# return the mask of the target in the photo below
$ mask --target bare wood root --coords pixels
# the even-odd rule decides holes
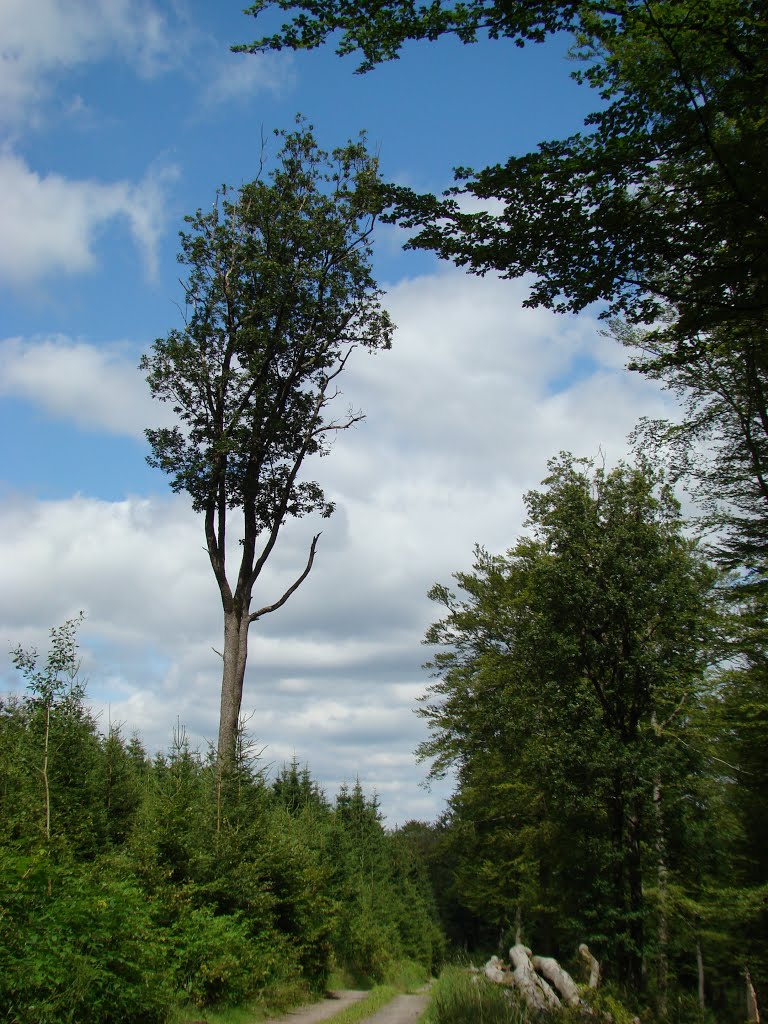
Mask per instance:
[[[548,983],[537,974],[531,961],[531,950],[520,943],[510,948],[509,954],[511,963],[514,967],[513,976],[515,985],[522,994],[526,1002],[532,1009],[545,1011],[559,1008],[561,1004],[559,999]]]
[[[508,970],[504,970],[502,962],[498,956],[493,956],[486,964],[484,968],[484,974],[490,980],[496,983],[510,986],[515,985],[512,976]]]
[[[577,986],[571,977],[559,964],[554,958],[533,956],[531,961],[536,972],[548,981],[557,991],[560,997],[568,1006],[577,1007],[582,1005],[582,1001],[579,995]]]
[[[600,981],[600,964],[590,951],[587,945],[583,943],[578,947],[578,951],[589,971],[589,988],[597,988]]]
[[[518,942],[509,949],[510,967],[497,956],[491,957],[484,967],[484,975],[495,983],[504,985],[515,990],[528,1008],[538,1013],[548,1013],[561,1007],[561,1000],[569,1006],[580,1008],[587,1016],[595,1013],[580,996],[577,986],[571,977],[554,958],[533,956],[529,948]],[[590,969],[590,987],[595,988],[599,982],[600,965],[583,943],[578,950]],[[602,1015],[606,1024],[613,1024],[610,1015]]]

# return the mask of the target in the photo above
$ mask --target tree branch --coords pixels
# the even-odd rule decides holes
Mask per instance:
[[[306,578],[311,570],[315,556],[317,543],[321,534],[319,533],[313,537],[311,545],[308,560],[305,569],[292,585],[288,588],[279,600],[271,605],[265,606],[249,615],[249,623],[253,622],[262,616],[272,612],[283,606],[289,598],[298,588]]]

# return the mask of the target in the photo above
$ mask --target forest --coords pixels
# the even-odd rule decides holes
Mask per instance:
[[[94,718],[80,670],[77,617],[52,628],[47,654],[16,645],[10,655],[23,687],[0,699],[0,1017],[14,1024],[178,1024],[240,1008],[254,1021],[343,985],[408,990],[440,974],[427,1015],[430,1024],[520,1024],[538,1015],[468,971],[521,946],[557,960],[581,981],[578,948],[586,943],[600,964],[602,983],[590,1009],[549,1011],[547,1020],[756,1023],[768,998],[768,187],[763,165],[768,139],[768,16],[760,0],[469,0],[465,2],[257,0],[247,14],[289,16],[280,29],[234,49],[250,54],[333,45],[371,75],[408,45],[450,35],[469,47],[482,35],[514,51],[567,33],[577,81],[596,96],[584,131],[483,169],[457,169],[455,186],[437,196],[384,180],[365,136],[328,154],[303,118],[277,135],[281,151],[252,183],[219,189],[211,212],[190,214],[181,237],[185,323],[155,342],[140,363],[153,398],[172,406],[178,425],[148,427],[149,460],[198,514],[223,617],[220,734],[207,751],[194,750],[180,721],[169,750],[149,753],[138,735]],[[429,591],[435,617],[424,638],[430,683],[415,709],[429,731],[416,753],[430,779],[453,778],[454,792],[440,818],[387,829],[378,798],[356,782],[326,794],[300,758],[278,767],[268,762],[241,712],[250,626],[288,603],[314,567],[319,532],[287,588],[256,608],[251,597],[288,520],[334,514],[334,503],[306,472],[363,413],[338,407],[340,377],[353,350],[386,351],[395,331],[371,267],[376,228],[382,221],[410,229],[408,248],[436,254],[473,274],[525,279],[529,303],[566,315],[595,307],[629,371],[661,384],[679,403],[676,419],[642,418],[630,439],[632,458],[609,466],[599,453],[555,452],[524,500],[527,520],[504,552],[475,547],[473,566]]]

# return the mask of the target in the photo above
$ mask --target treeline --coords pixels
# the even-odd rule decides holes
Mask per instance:
[[[425,638],[434,648],[434,682],[420,709],[432,732],[420,752],[433,759],[433,774],[454,768],[458,787],[441,822],[415,830],[431,871],[449,938],[479,950],[506,949],[516,940],[574,967],[578,944],[585,941],[602,962],[606,980],[618,985],[637,1009],[652,1007],[663,1019],[745,1018],[745,973],[760,994],[768,992],[768,644],[764,587],[718,571],[689,532],[671,488],[647,462],[608,470],[564,454],[551,461],[543,488],[526,496],[529,532],[502,556],[477,549],[473,571],[455,574],[455,588],[438,585],[430,594],[443,613]]]
[[[323,990],[331,970],[370,980],[384,979],[402,959],[419,962],[425,975],[443,949],[428,878],[405,833],[385,831],[376,798],[367,797],[359,785],[344,787],[330,803],[306,770],[294,762],[269,779],[241,734],[236,769],[222,782],[212,758],[192,750],[182,728],[176,730],[170,750],[150,758],[138,738],[126,739],[117,726],[100,734],[75,673],[75,627],[75,621],[55,630],[48,664],[40,670],[34,657],[17,650],[16,659],[30,686],[27,695],[3,698],[0,711],[0,1017],[21,1024],[121,1024],[162,1022],[174,1005],[240,1004],[257,995],[276,1003]]]

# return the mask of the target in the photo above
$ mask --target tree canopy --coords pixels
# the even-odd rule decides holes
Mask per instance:
[[[700,334],[679,346],[659,331],[645,331],[623,322],[613,322],[610,332],[633,352],[629,366],[661,384],[678,399],[685,413],[680,421],[644,418],[632,434],[637,448],[668,465],[673,480],[684,480],[700,508],[699,525],[711,534],[710,553],[727,568],[741,570],[733,592],[743,598],[746,584],[764,586],[768,559],[768,366],[763,335],[735,327],[721,327],[711,334]]]
[[[419,195],[401,186],[390,189],[391,217],[417,230],[409,246],[430,249],[478,274],[494,271],[508,277],[534,274],[529,303],[576,311],[602,301],[611,313],[651,323],[663,309],[675,308],[678,337],[738,320],[764,329],[768,312],[768,188],[762,166],[767,139],[768,26],[763,5],[755,0],[537,0],[533,2],[393,2],[350,4],[342,0],[295,3],[290,0],[260,0],[248,9],[255,17],[269,7],[297,12],[281,31],[239,49],[311,48],[338,32],[338,53],[362,52],[361,72],[395,56],[408,39],[434,40],[446,33],[472,44],[482,34],[521,46],[563,31],[571,33],[578,64],[573,76],[597,92],[595,108],[582,131],[562,140],[543,140],[536,151],[481,170],[458,169],[459,183],[442,197]],[[461,202],[464,196],[496,202],[491,211],[467,212]]]
[[[281,607],[311,571],[318,537],[312,540],[305,569],[278,599],[251,611],[252,593],[286,519],[316,512],[328,517],[333,510],[320,485],[299,475],[306,458],[328,452],[328,437],[363,418],[351,408],[334,417],[328,412],[339,391],[336,382],[354,348],[389,348],[393,328],[371,273],[369,239],[381,203],[376,162],[361,139],[329,154],[319,148],[309,127],[301,122],[296,131],[281,134],[283,145],[273,170],[236,190],[222,189],[211,211],[186,218],[191,230],[182,233],[179,261],[190,270],[184,287],[187,313],[184,326],[157,340],[142,362],[153,396],[172,404],[180,426],[146,430],[152,452],[148,462],[170,474],[172,489],[189,493],[194,510],[203,513],[207,552],[221,595],[225,624],[219,754],[230,761],[234,753],[247,653],[249,623]],[[227,573],[227,539],[231,511],[240,509],[242,529],[239,565],[233,579]]]
[[[714,572],[684,533],[679,507],[668,487],[646,466],[603,470],[565,455],[551,462],[544,488],[526,496],[532,536],[522,538],[503,556],[478,550],[472,572],[456,574],[460,595],[439,584],[430,593],[446,614],[427,631],[426,642],[440,648],[431,664],[437,677],[421,710],[433,733],[420,752],[436,758],[434,771],[456,766],[460,785],[453,805],[458,819],[457,840],[476,852],[465,872],[466,901],[476,912],[495,898],[499,924],[510,926],[516,906],[527,924],[550,948],[593,940],[608,958],[615,975],[638,986],[652,918],[646,890],[657,890],[658,861],[671,856],[672,838],[694,792],[699,761],[689,735],[691,717],[706,690],[706,670],[715,653]]]

